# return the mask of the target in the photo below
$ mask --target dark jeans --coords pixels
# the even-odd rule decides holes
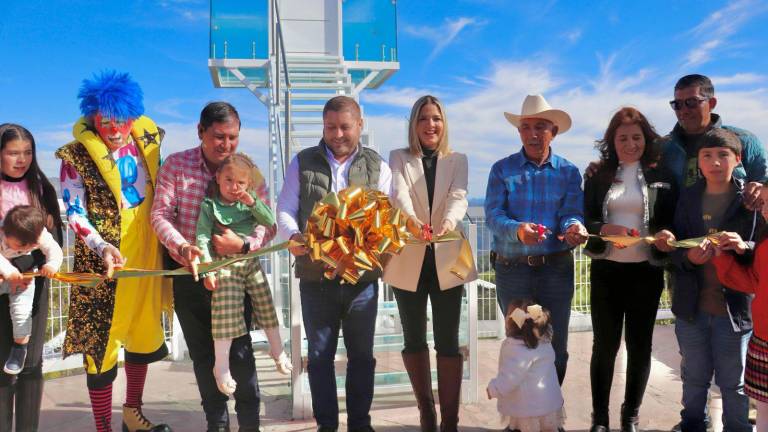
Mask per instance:
[[[621,343],[622,329],[625,328],[625,338],[627,354],[627,365],[624,401],[624,412],[633,417],[641,404],[650,373],[653,329],[657,310],[664,284],[662,268],[651,266],[648,262],[634,263],[623,263],[601,259],[596,259],[591,261],[591,316],[594,335],[590,371],[593,407],[593,424],[608,426],[609,416],[609,400],[616,356]]]
[[[211,329],[211,292],[204,288],[202,280],[195,282],[191,276],[174,277],[174,298],[175,308],[193,364],[194,371],[208,425],[212,426],[229,424],[227,405],[228,397],[218,390],[213,373],[215,359]],[[234,395],[238,422],[241,427],[255,428],[259,426],[260,395],[250,333],[233,339],[230,351],[230,371],[237,385]],[[244,302],[244,320],[250,329],[252,310],[250,299],[246,294]]]
[[[302,312],[308,347],[308,373],[314,416],[318,425],[328,427],[338,427],[338,405],[334,357],[336,353],[340,329],[342,329],[347,358],[346,392],[348,427],[352,429],[369,426],[371,421],[369,413],[373,397],[375,359],[372,353],[378,303],[378,281],[353,285],[326,280],[314,282],[300,280],[300,291]]]
[[[503,264],[497,261],[495,266],[498,303],[503,313],[506,313],[508,304],[514,300],[529,299],[539,304],[550,311],[551,323],[553,330],[552,345],[555,352],[555,364],[559,382],[563,382],[566,372],[568,357],[567,347],[568,331],[571,309],[571,302],[574,291],[574,275],[573,260],[571,255],[567,255],[537,267],[532,267],[526,264]]]
[[[417,291],[413,292],[395,288],[393,290],[397,303],[404,334],[404,353],[414,353],[423,351],[428,349],[426,334],[427,315],[426,311],[428,297],[431,303],[432,312],[434,344],[437,354],[441,356],[454,357],[459,356],[459,346],[458,337],[463,289],[462,285],[441,291],[439,285],[435,263],[433,250],[428,248],[426,252],[417,287]]]

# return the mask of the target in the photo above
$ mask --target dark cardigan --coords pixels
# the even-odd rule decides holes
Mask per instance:
[[[678,187],[674,176],[667,170],[655,166],[642,169],[648,201],[649,220],[646,222],[651,236],[664,229],[671,230],[673,223],[674,213],[678,196]],[[584,194],[584,211],[586,227],[590,234],[599,234],[601,227],[608,222],[603,219],[603,209],[606,195],[610,189],[613,179],[608,179],[604,173],[599,172],[594,175],[585,179]],[[590,237],[585,247],[586,251],[592,255],[601,255],[606,253],[607,243],[599,238]],[[650,263],[661,264],[665,259],[667,254],[661,252],[652,246]]]

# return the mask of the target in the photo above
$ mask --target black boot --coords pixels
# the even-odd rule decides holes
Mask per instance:
[[[621,432],[639,432],[638,426],[639,422],[638,413],[639,409],[627,407],[626,404],[622,404],[621,411]]]
[[[16,408],[15,419],[16,417],[16,431],[37,432],[38,428],[44,381],[41,368],[38,367],[33,369],[30,373],[24,372],[20,374],[16,384],[15,404]]]
[[[420,427],[422,432],[437,432],[436,412],[432,389],[431,373],[429,352],[425,349],[424,351],[413,353],[402,353],[403,361],[409,376],[416,399],[418,408],[420,413]]]
[[[13,417],[14,385],[0,386],[0,431],[11,431]]]
[[[440,432],[456,432],[458,423],[458,415],[460,400],[463,371],[463,359],[462,355],[451,357],[437,355],[438,392],[441,415]]]

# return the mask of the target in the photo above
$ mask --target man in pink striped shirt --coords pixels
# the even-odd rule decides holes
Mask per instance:
[[[195,245],[195,231],[201,203],[220,163],[237,150],[240,128],[239,114],[231,104],[224,102],[211,102],[202,110],[198,127],[201,145],[168,156],[159,172],[151,218],[151,223],[158,237],[178,265],[189,267],[193,259],[201,256],[201,252]],[[201,280],[196,283],[191,276],[175,277],[173,284],[175,309],[194,365],[194,370],[206,417],[208,431],[229,431],[229,419],[226,402],[229,398],[218,390],[213,374],[214,352],[211,331],[211,292],[205,289]],[[238,388],[234,394],[240,431],[258,431],[260,397],[250,334],[233,339],[230,354],[230,369]],[[250,236],[241,238],[226,227],[211,239],[218,255],[242,253],[257,249],[270,240],[274,233],[259,225]],[[246,297],[244,319],[250,329],[251,309],[250,300]]]

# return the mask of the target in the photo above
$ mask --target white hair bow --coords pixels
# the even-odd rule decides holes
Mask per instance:
[[[543,312],[541,306],[537,304],[527,306],[526,312],[519,308],[515,308],[509,316],[517,325],[521,329],[526,319],[531,318],[534,322],[538,320],[542,316]]]

